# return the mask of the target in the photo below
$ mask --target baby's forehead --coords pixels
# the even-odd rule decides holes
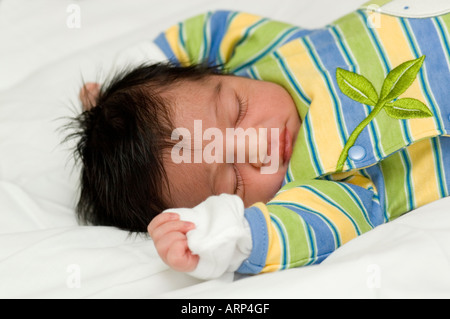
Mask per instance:
[[[183,81],[172,87],[168,91],[163,94],[163,98],[167,100],[170,105],[172,118],[175,122],[182,123],[191,122],[194,120],[205,120],[210,119],[214,115],[210,111],[215,111],[214,108],[219,101],[220,94],[222,87],[226,85],[226,81],[220,80],[215,76],[209,76],[208,79],[204,79],[196,81]]]

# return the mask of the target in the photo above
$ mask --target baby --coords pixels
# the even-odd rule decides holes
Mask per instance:
[[[118,75],[109,84],[85,84],[80,95],[85,110],[77,120],[81,127],[77,152],[82,161],[81,192],[78,213],[81,220],[94,224],[109,225],[132,231],[148,231],[161,258],[173,269],[190,273],[201,278],[215,278],[228,271],[253,274],[319,263],[344,243],[413,209],[448,195],[450,183],[450,162],[443,160],[450,155],[448,89],[450,84],[449,15],[419,19],[409,19],[372,12],[363,8],[320,30],[306,30],[287,24],[240,12],[218,11],[197,16],[171,28],[155,40],[171,62],[144,65]],[[368,23],[375,13],[378,23],[376,27]]]

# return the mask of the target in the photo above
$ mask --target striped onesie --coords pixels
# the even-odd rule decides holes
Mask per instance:
[[[250,226],[253,245],[251,253],[237,270],[242,273],[259,273],[319,263],[339,247],[354,238],[407,212],[448,195],[450,184],[450,37],[450,14],[426,18],[402,18],[362,8],[321,29],[309,30],[242,12],[219,11],[202,14],[172,27],[158,37],[155,42],[173,62],[184,65],[206,61],[212,64],[221,64],[233,74],[277,83],[285,88],[294,100],[302,122],[283,186],[273,199],[267,203],[257,203],[245,209],[245,217]]]

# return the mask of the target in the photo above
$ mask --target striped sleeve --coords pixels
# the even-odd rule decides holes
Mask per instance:
[[[305,35],[309,31],[285,23],[242,12],[226,11],[215,11],[198,15],[171,27],[156,38],[155,42],[172,62],[184,66],[196,63],[205,63],[223,66],[233,74],[253,64],[282,45],[294,39]]]
[[[338,182],[327,180],[313,180],[306,183],[300,183],[292,182],[284,188],[267,204],[258,203],[245,210],[245,216],[249,223],[252,233],[253,249],[248,259],[241,264],[238,273],[254,274],[262,272],[269,272],[319,263],[343,244],[385,222],[384,214],[380,205],[374,184],[367,178],[361,175],[356,175],[348,178],[343,182]]]

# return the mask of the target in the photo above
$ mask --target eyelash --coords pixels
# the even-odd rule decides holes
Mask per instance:
[[[233,165],[233,168],[235,172],[236,178],[236,184],[234,194],[237,194],[238,191],[243,189],[242,188],[244,183],[243,184],[243,180],[240,174],[238,169],[237,169],[236,165]]]
[[[247,111],[247,101],[242,98],[241,96],[236,93],[236,97],[238,102],[239,108],[238,116],[236,122],[236,127],[240,123],[245,116]],[[235,172],[236,178],[236,184],[234,193],[237,194],[237,192],[243,189],[243,187],[244,183],[240,173],[236,166],[236,165],[233,164],[233,168]]]
[[[236,126],[240,123],[245,116],[247,111],[247,101],[243,99],[240,95],[236,94],[236,97],[238,101],[239,107],[238,118],[237,116]]]

